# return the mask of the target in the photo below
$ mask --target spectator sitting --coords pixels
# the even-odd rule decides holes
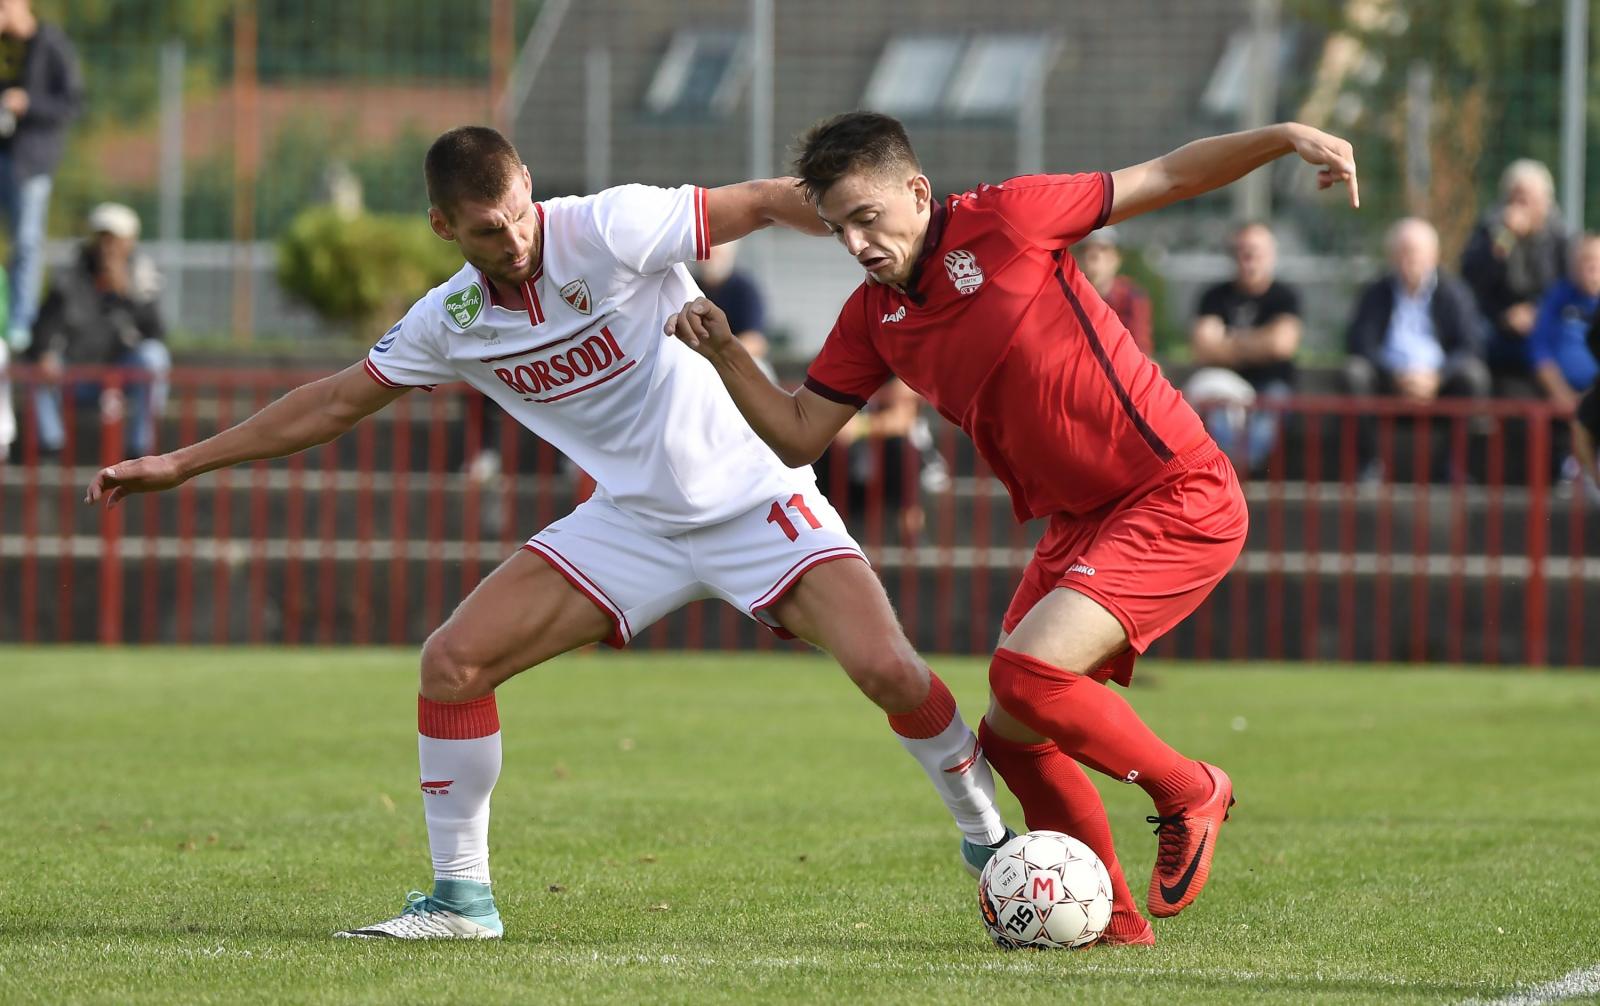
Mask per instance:
[[[1220,447],[1237,459],[1241,452],[1250,472],[1262,469],[1276,445],[1280,418],[1268,409],[1251,414],[1248,408],[1261,398],[1280,399],[1291,395],[1295,379],[1294,359],[1301,335],[1299,297],[1295,290],[1275,279],[1276,241],[1266,225],[1250,222],[1235,232],[1232,251],[1237,271],[1235,279],[1218,284],[1203,292],[1191,331],[1191,348],[1194,361],[1201,366],[1184,386],[1185,395],[1195,404]]]
[[[1538,161],[1522,159],[1507,166],[1500,181],[1501,201],[1484,216],[1470,237],[1462,258],[1462,275],[1473,290],[1480,309],[1494,329],[1486,352],[1497,395],[1519,397],[1539,396],[1528,340],[1534,325],[1538,303],[1547,289],[1563,276],[1566,236],[1554,210],[1554,182],[1547,167]]]
[[[1390,270],[1364,288],[1346,334],[1347,359],[1343,370],[1349,392],[1358,396],[1393,395],[1415,403],[1428,403],[1440,396],[1480,398],[1489,396],[1491,378],[1480,356],[1486,326],[1470,291],[1460,279],[1439,270],[1439,238],[1434,226],[1418,218],[1404,218],[1390,228],[1385,243]],[[1364,457],[1362,481],[1377,481],[1385,475],[1381,462],[1373,456],[1374,424],[1368,419],[1360,425],[1361,451]],[[1435,462],[1442,461],[1448,438],[1435,439]],[[1464,471],[1440,474],[1466,477]]]
[[[153,263],[135,249],[140,220],[131,208],[108,202],[95,207],[89,217],[90,237],[82,244],[74,266],[55,272],[34,330],[34,350],[47,377],[58,380],[65,365],[122,367],[126,374],[126,448],[130,458],[149,454],[154,442],[154,419],[164,404],[166,375],[171,359],[162,341],[164,330],[154,301],[160,284]],[[34,399],[41,448],[48,453],[60,452],[66,441],[60,389],[44,385],[36,389]],[[79,383],[66,389],[74,401],[97,401],[107,418],[122,411],[125,396],[94,383]]]
[[[1594,384],[1600,366],[1589,347],[1587,337],[1600,305],[1600,235],[1584,234],[1577,242],[1572,251],[1570,275],[1556,282],[1541,300],[1534,326],[1528,340],[1536,376],[1551,403],[1566,417],[1573,413],[1582,394]]]
[[[1390,270],[1363,290],[1348,329],[1345,375],[1350,392],[1359,395],[1395,395],[1417,402],[1429,402],[1439,396],[1486,397],[1490,390],[1490,375],[1480,356],[1484,324],[1470,290],[1460,279],[1439,270],[1439,238],[1434,226],[1418,218],[1405,218],[1391,227],[1385,244]]]
[[[1136,345],[1147,355],[1154,356],[1151,301],[1149,295],[1135,281],[1119,272],[1122,262],[1118,235],[1115,228],[1107,226],[1093,232],[1079,242],[1075,250],[1082,272],[1106,303],[1117,315],[1132,336]]]
[[[761,369],[770,378],[776,381],[776,375],[769,361],[770,345],[764,333],[765,317],[765,301],[759,287],[749,275],[736,268],[738,242],[729,242],[712,247],[706,260],[696,267],[696,278],[705,296],[725,312],[731,331],[744,345]]]

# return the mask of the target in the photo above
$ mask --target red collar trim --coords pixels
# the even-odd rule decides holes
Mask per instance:
[[[948,222],[949,213],[943,201],[934,204],[930,214],[930,221],[924,237],[924,244],[905,287],[906,296],[919,304],[926,297],[919,288],[924,271],[928,263],[936,254]]]

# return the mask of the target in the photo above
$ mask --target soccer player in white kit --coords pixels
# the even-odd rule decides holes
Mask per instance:
[[[194,445],[99,471],[85,499],[113,504],[130,493],[164,490],[219,467],[289,454],[331,440],[410,390],[460,380],[475,387],[593,476],[599,487],[591,499],[538,533],[475,588],[422,648],[418,708],[420,780],[435,877],[432,895],[413,893],[399,916],[337,935],[413,939],[499,937],[503,932],[488,874],[488,805],[502,762],[495,688],[521,671],[588,643],[621,646],[652,622],[694,598],[719,597],[781,634],[796,636],[829,651],[863,692],[884,710],[901,742],[922,766],[962,830],[961,852],[970,869],[1009,835],[994,805],[991,772],[947,688],[912,650],[864,556],[805,468],[788,468],[752,433],[707,361],[662,330],[668,316],[699,294],[683,263],[705,258],[711,247],[775,223],[821,234],[821,223],[790,178],[755,181],[717,188],[622,186],[591,196],[532,201],[530,173],[509,141],[491,128],[463,126],[436,139],[425,160],[432,229],[459,246],[467,265],[416,303],[358,365],[294,390],[243,423]]]

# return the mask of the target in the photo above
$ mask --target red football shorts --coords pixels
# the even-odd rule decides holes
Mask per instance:
[[[1131,646],[1092,674],[1093,679],[1129,685],[1135,656],[1193,612],[1230,570],[1242,549],[1249,523],[1245,499],[1231,462],[1211,441],[1175,459],[1153,477],[1120,500],[1090,515],[1053,515],[1006,612],[1002,626],[1009,634],[1041,598],[1059,586],[1083,593],[1113,614],[1125,629]]]

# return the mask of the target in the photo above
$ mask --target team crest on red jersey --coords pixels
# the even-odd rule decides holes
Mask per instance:
[[[975,293],[984,281],[983,273],[972,253],[963,249],[955,249],[946,254],[944,262],[948,275],[958,292],[964,295]]]
[[[592,300],[589,289],[585,281],[581,278],[565,284],[559,291],[559,296],[575,310],[585,315],[590,315],[592,310]]]

